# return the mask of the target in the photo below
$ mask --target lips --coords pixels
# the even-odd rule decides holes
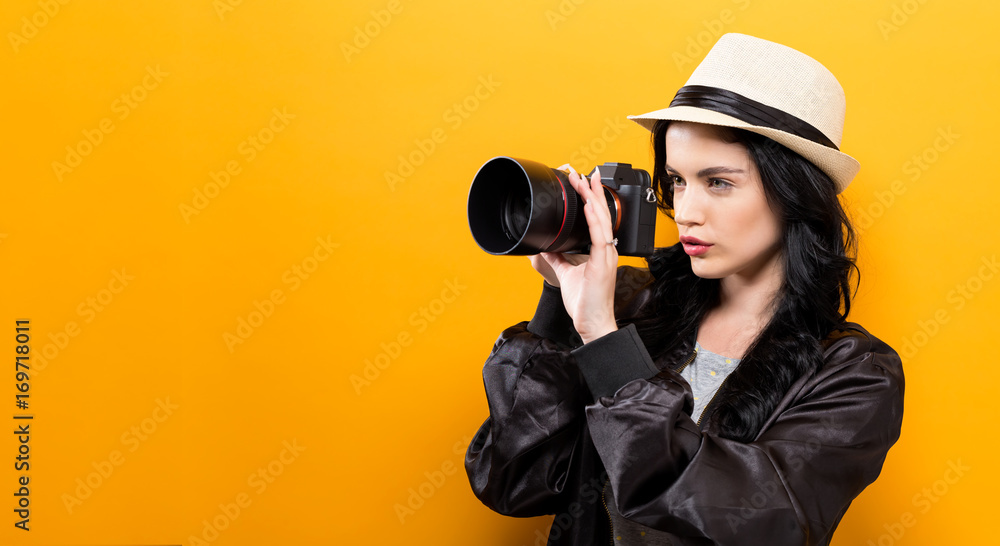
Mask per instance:
[[[711,246],[711,244],[691,236],[683,235],[679,237],[679,241],[684,244],[688,244],[706,246]]]
[[[686,236],[681,236],[679,239],[684,249],[685,253],[691,256],[700,256],[708,252],[712,244],[703,241],[694,237]]]

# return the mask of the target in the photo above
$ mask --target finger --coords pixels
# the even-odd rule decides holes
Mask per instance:
[[[565,166],[569,171],[568,180],[584,202],[584,214],[588,224],[588,229],[591,235],[592,247],[590,255],[594,255],[594,248],[600,246],[614,246],[607,243],[613,240],[612,220],[602,184],[599,168],[595,168],[593,176],[587,177],[577,172],[568,162],[558,169],[562,170]],[[605,249],[598,251],[599,256],[617,262],[617,254],[616,250],[609,252]],[[586,204],[593,202],[592,207]]]
[[[609,228],[606,233],[609,235],[611,234],[610,212],[608,209],[607,199],[601,180],[599,169],[595,169],[595,174],[586,181],[588,185],[588,189],[600,210],[607,211],[607,214],[601,216],[607,218],[605,225]]]
[[[590,259],[589,255],[585,254],[567,253],[569,254],[559,253],[552,253],[552,256],[547,256],[553,269],[562,284],[562,278],[572,270],[587,263]]]
[[[540,255],[552,267],[554,271],[558,271],[558,268],[577,266],[586,262],[590,259],[590,256],[586,254],[571,254],[542,252]]]
[[[600,178],[599,171],[595,172],[596,180],[596,190],[591,178],[572,170],[569,179],[573,187],[585,202],[590,199],[595,192],[599,193],[603,193],[602,187],[600,183]]]
[[[584,211],[591,243],[590,255],[592,259],[597,261],[598,264],[606,262],[607,258],[607,239],[604,232],[604,227],[600,217],[601,212],[597,203],[594,199],[590,199],[584,206]]]
[[[594,176],[589,179],[579,174],[570,166],[570,174],[568,178],[585,204],[584,212],[592,242],[591,255],[598,259],[608,259],[609,253],[605,250],[597,247],[606,246],[611,239],[611,221],[602,186],[599,169],[595,169]],[[618,255],[614,254],[612,259],[616,259]]]
[[[594,259],[606,258],[606,264],[617,264],[618,255],[614,240],[613,222],[604,189],[601,183],[600,173],[598,168],[588,182],[590,183],[591,202],[595,206],[593,211],[598,229],[591,231],[592,243],[596,243],[604,248],[598,252]]]
[[[608,204],[608,200],[602,184],[601,183],[600,173],[598,167],[590,180],[591,187],[594,198],[598,205],[599,209],[602,213],[600,217],[603,227],[603,231],[606,237],[605,241],[613,241],[614,236],[613,221]],[[616,248],[614,254],[617,253]]]
[[[572,186],[585,202],[587,199],[586,194],[589,190],[589,184],[584,176],[579,174],[573,167],[567,164],[570,174],[568,178]]]
[[[540,254],[545,261],[550,265],[558,278],[561,267],[567,262],[561,253],[542,252]]]

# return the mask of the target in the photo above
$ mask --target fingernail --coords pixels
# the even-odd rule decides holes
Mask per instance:
[[[595,169],[594,173],[598,178],[599,179],[601,178],[599,170],[599,167],[595,167]]]

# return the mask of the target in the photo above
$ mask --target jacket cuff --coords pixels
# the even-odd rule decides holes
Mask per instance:
[[[660,372],[659,368],[655,365],[638,335],[634,324],[629,324],[623,328],[605,335],[571,351],[583,376],[595,400],[603,396],[613,396],[619,388],[636,379],[653,377]]]
[[[564,306],[560,289],[543,281],[543,290],[535,313],[526,328],[530,332],[541,337],[569,346],[577,346],[583,343],[576,331],[572,320]]]

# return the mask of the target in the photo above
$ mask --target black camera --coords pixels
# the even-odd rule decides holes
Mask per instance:
[[[477,244],[486,252],[497,255],[529,255],[546,252],[589,253],[591,241],[583,209],[584,203],[569,181],[567,173],[533,161],[501,156],[488,160],[476,173],[469,192],[468,211],[470,229]],[[613,237],[618,239],[617,250],[620,255],[635,256],[649,256],[653,253],[656,212],[656,200],[648,173],[624,163],[604,163],[599,169],[613,225]]]

